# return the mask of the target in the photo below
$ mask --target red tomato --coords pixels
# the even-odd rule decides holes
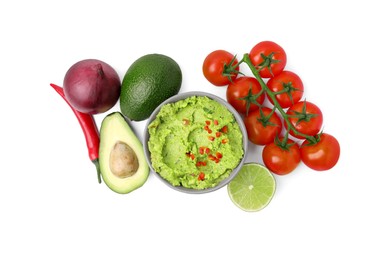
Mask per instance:
[[[238,60],[233,57],[235,56],[226,51],[222,50],[217,50],[210,53],[205,59],[203,63],[203,73],[206,79],[211,83],[216,86],[223,86],[227,85],[231,82],[229,77],[233,80],[238,76],[239,66],[233,68],[232,66],[238,64]]]
[[[290,71],[282,71],[282,72],[268,80],[267,86],[272,92],[276,93],[284,91],[287,91],[283,93],[275,95],[278,102],[282,108],[287,108],[291,106],[300,101],[303,95],[304,88],[302,81],[298,75]],[[273,102],[269,96],[268,97],[270,102],[273,104]]]
[[[246,114],[247,113],[258,109],[259,107],[255,104],[251,101],[261,104],[263,103],[265,98],[265,94],[263,93],[257,97],[256,95],[261,92],[262,88],[256,78],[252,77],[245,76],[243,77],[239,77],[229,84],[227,89],[226,96],[228,102],[240,113]]]
[[[312,144],[307,140],[304,141],[300,148],[301,158],[305,165],[314,170],[321,171],[328,170],[335,166],[339,159],[340,155],[340,147],[339,143],[335,137],[326,133],[322,133],[319,137],[319,141],[315,144]]]
[[[272,172],[279,175],[285,175],[293,171],[299,164],[301,160],[300,151],[299,146],[292,140],[288,139],[287,143],[288,145],[284,148],[277,144],[278,143],[273,142],[265,146],[262,152],[263,161],[267,168]]]
[[[306,101],[300,101],[292,106],[287,110],[286,114],[289,115],[289,120],[294,128],[299,132],[306,135],[311,136],[315,136],[320,132],[323,122],[323,116],[321,110],[314,104],[310,102]],[[295,137],[301,139],[307,138],[299,134],[295,134],[293,130],[290,130],[290,134]],[[287,124],[288,123],[284,122],[285,126],[287,130]]]
[[[262,107],[261,109],[250,112],[244,119],[244,123],[246,127],[249,140],[254,143],[260,145],[265,145],[274,141],[275,137],[280,134],[282,127],[282,123],[280,118],[276,112],[272,112],[272,109],[266,107]]]
[[[270,78],[274,76],[279,74],[285,68],[287,60],[286,54],[283,48],[274,42],[270,41],[262,41],[254,46],[249,53],[249,57],[253,65],[258,69],[260,69],[259,73],[262,78]]]

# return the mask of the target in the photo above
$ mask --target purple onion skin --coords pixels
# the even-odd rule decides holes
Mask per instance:
[[[113,107],[119,99],[121,87],[121,81],[116,71],[111,66],[104,62],[96,59],[86,59],[78,62],[71,66],[64,77],[63,87],[65,95],[70,104],[78,111],[89,114],[97,114],[105,112]]]

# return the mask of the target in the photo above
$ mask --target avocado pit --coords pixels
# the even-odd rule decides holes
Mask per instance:
[[[125,178],[133,176],[137,171],[139,167],[139,163],[138,158],[134,150],[127,144],[118,140],[113,147],[110,153],[110,159],[109,166],[112,173],[117,177],[121,178]]]

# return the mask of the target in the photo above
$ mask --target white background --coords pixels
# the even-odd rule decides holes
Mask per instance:
[[[320,3],[309,1],[192,1],[157,1],[143,0],[126,3],[117,1],[3,1],[0,5],[0,71],[1,75],[0,180],[0,259],[225,259],[358,259],[391,259],[392,219],[391,207],[392,187],[390,119],[392,42],[390,26],[392,19],[387,1],[328,1]],[[93,164],[89,161],[83,135],[73,114],[61,98],[50,88],[49,83],[61,84],[66,71],[73,63],[86,58],[101,59],[114,67],[121,78],[134,60],[147,53],[161,53],[176,59],[183,72],[182,92],[197,90],[209,92],[224,97],[226,89],[212,86],[203,76],[201,66],[206,55],[215,49],[224,49],[241,56],[262,40],[274,40],[286,50],[288,61],[286,68],[300,74],[305,86],[305,97],[319,106],[324,113],[324,131],[337,137],[341,146],[341,159],[334,169],[324,172],[315,172],[302,165],[288,176],[276,176],[277,188],[275,196],[267,208],[255,213],[247,213],[236,207],[229,198],[226,187],[212,193],[201,195],[189,195],[172,190],[151,174],[143,187],[127,195],[115,194],[103,184],[98,185]],[[247,160],[261,162],[261,148],[251,144]],[[131,124],[141,139],[145,125],[144,121]],[[106,113],[95,117],[99,126]],[[109,112],[120,110],[118,104]]]

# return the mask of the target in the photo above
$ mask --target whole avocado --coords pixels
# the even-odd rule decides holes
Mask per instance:
[[[170,97],[177,94],[180,89],[182,81],[182,73],[180,68],[176,61],[169,57],[161,54],[149,54],[139,58],[130,66],[125,75],[122,82],[120,97],[120,109],[122,113],[130,119],[136,121],[141,121],[147,119],[158,106],[164,101]]]

